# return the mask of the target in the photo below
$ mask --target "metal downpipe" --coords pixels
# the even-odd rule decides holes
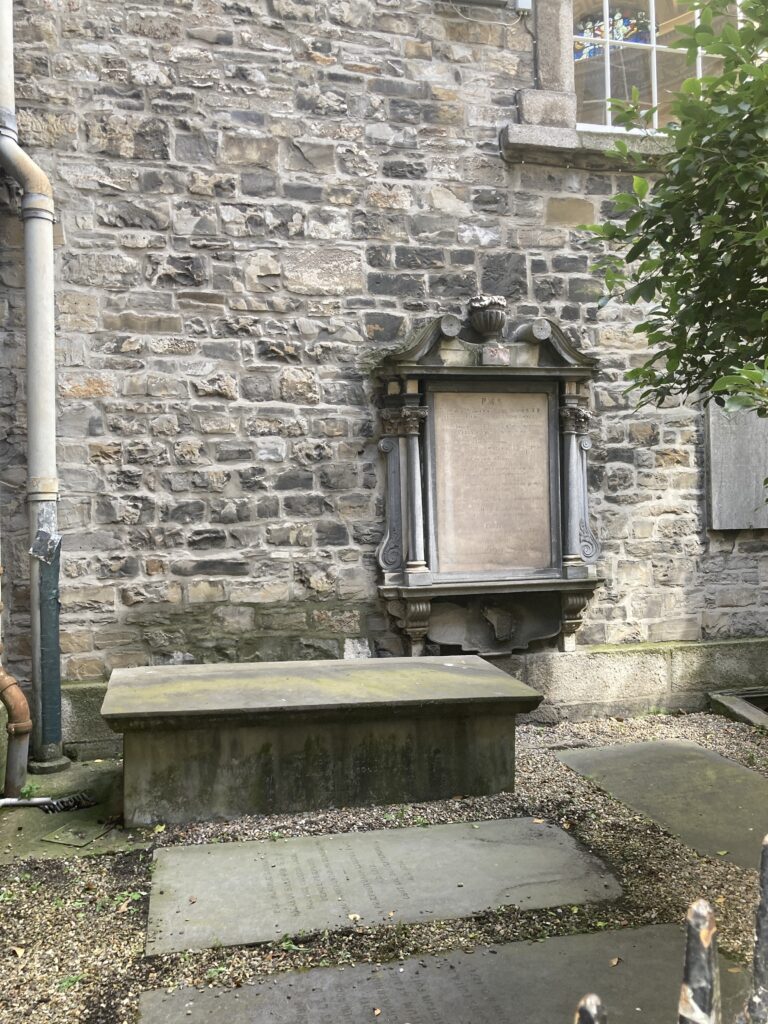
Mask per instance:
[[[0,666],[0,699],[7,709],[8,715],[7,729],[8,737],[7,755],[4,786],[4,797],[9,798],[18,798],[26,782],[28,750],[32,723],[29,716],[29,705],[18,682]]]
[[[30,549],[30,603],[32,659],[33,763],[30,770],[55,771],[68,767],[69,761],[62,757],[58,625],[58,602],[41,601],[41,565],[55,561],[60,540],[57,525],[58,479],[56,461],[56,418],[53,199],[51,183],[43,170],[17,144],[13,64],[13,0],[0,0],[0,167],[23,188],[21,217],[24,225],[25,290],[26,308],[27,478]],[[43,634],[46,638],[45,665],[57,667],[51,676],[43,672]]]

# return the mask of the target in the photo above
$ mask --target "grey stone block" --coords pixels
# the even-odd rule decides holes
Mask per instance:
[[[723,689],[744,689],[768,684],[768,640],[760,639],[735,641],[721,641],[675,646],[670,650],[671,690],[673,694],[705,693]]]
[[[574,93],[546,91],[538,89],[520,89],[516,96],[518,119],[523,124],[558,126],[571,129],[576,122],[576,97]]]
[[[65,752],[77,760],[91,760],[96,758],[121,756],[122,744],[121,739],[110,730],[101,715],[101,707],[106,691],[106,683],[96,682],[67,682],[62,687],[62,730]]]

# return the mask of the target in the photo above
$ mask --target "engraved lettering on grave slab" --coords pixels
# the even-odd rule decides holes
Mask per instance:
[[[551,565],[548,396],[543,393],[465,393],[439,392],[435,394],[434,414],[436,479],[435,496],[439,572],[498,572],[508,568],[543,568]]]

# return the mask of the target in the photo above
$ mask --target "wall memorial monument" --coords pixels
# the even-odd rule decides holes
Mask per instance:
[[[379,445],[387,460],[387,529],[377,554],[384,578],[379,591],[410,642],[412,654],[422,655],[428,642],[486,654],[526,649],[532,641],[560,635],[563,649],[571,647],[583,608],[598,582],[594,565],[599,549],[589,523],[586,464],[590,443],[587,387],[596,370],[596,361],[579,353],[556,324],[544,318],[508,326],[503,297],[479,295],[470,301],[466,320],[450,314],[431,321],[409,337],[402,348],[385,356],[377,370],[382,384],[384,436]]]

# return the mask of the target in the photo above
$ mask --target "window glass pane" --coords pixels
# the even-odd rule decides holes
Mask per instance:
[[[712,29],[717,36],[722,30],[723,25],[727,22],[737,27],[738,25],[738,10],[735,4],[729,8],[729,14],[719,17],[713,19]]]
[[[650,48],[640,47],[625,47],[613,45],[611,49],[610,61],[611,69],[611,98],[630,100],[632,95],[632,88],[636,86],[640,94],[640,104],[647,106],[652,105],[652,96],[651,57]]]
[[[574,66],[577,102],[577,122],[588,124],[606,124],[605,58],[602,52],[591,57],[578,60]]]
[[[603,32],[603,10],[600,0],[574,0],[574,61],[588,60],[601,55],[602,51],[601,41],[604,37]]]
[[[574,37],[607,38],[619,41],[629,41],[643,43],[650,43],[650,21],[647,11],[647,0],[645,4],[625,5],[618,6],[614,3],[609,4],[608,12],[608,28],[606,33],[603,4],[598,0],[574,0]]]
[[[687,63],[685,55],[675,51],[665,51],[661,50],[657,52],[658,111],[659,126],[663,126],[672,120],[669,107],[672,94],[679,91],[682,83],[686,79],[695,76],[695,68]]]

